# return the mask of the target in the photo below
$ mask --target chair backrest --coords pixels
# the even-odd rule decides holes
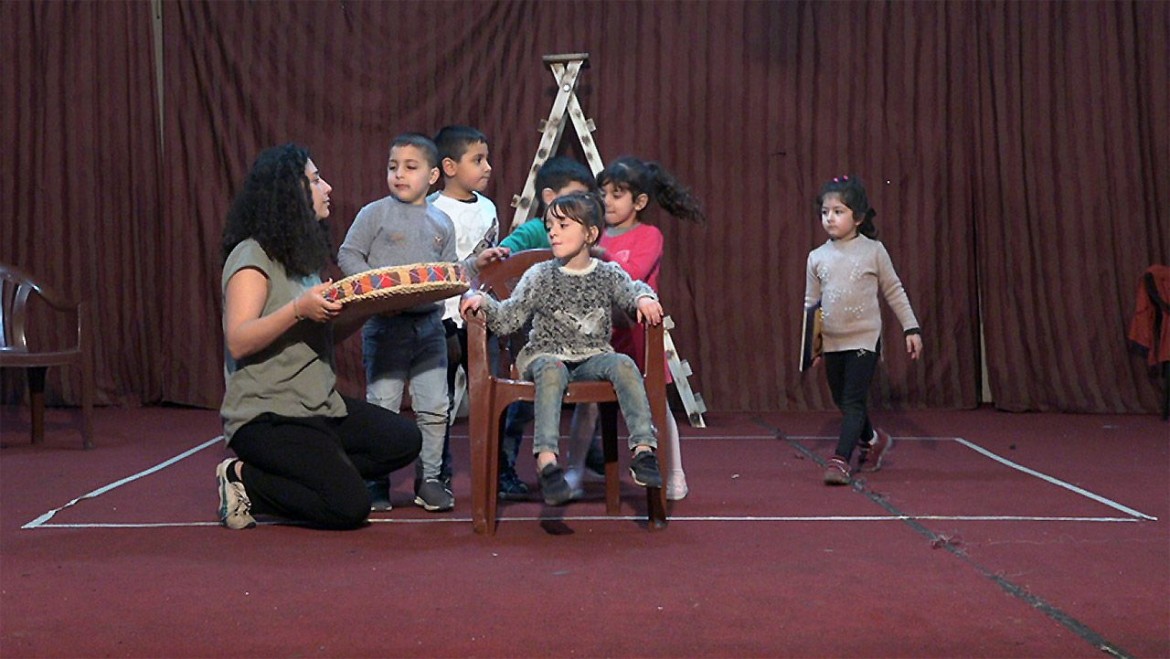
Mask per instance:
[[[482,268],[476,278],[475,287],[479,290],[491,295],[498,300],[507,299],[526,270],[535,264],[553,259],[552,249],[530,249],[514,253],[504,260],[494,262]]]
[[[25,272],[11,265],[0,263],[0,351],[9,352],[28,352],[26,329],[28,318],[28,303],[31,295],[35,293],[55,310],[80,313],[78,303],[35,280]],[[78,341],[81,342],[81,323],[79,318],[78,329]]]

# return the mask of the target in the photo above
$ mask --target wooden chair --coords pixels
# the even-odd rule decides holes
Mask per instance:
[[[469,425],[471,454],[472,509],[474,531],[492,536],[496,529],[500,438],[507,406],[518,401],[534,402],[535,386],[531,381],[519,380],[513,368],[512,377],[495,376],[489,367],[486,323],[482,312],[468,320],[468,356],[470,404]],[[606,503],[607,515],[620,514],[620,488],[619,449],[617,433],[617,397],[613,386],[607,381],[570,383],[562,400],[566,403],[600,403],[605,461]],[[523,273],[533,265],[553,258],[550,249],[519,251],[507,259],[484,267],[477,279],[478,289],[501,300],[508,298]],[[660,431],[666,427],[667,401],[666,395],[663,327],[647,327],[647,362],[643,373],[654,425]],[[666,525],[664,493],[661,488],[647,488],[648,528],[655,529]],[[663,476],[667,473],[663,466],[669,464],[667,442],[661,442],[657,454]]]
[[[82,436],[84,449],[93,448],[92,412],[94,397],[94,382],[92,362],[89,352],[88,319],[88,307],[86,303],[69,299],[42,284],[15,267],[0,263],[0,368],[24,368],[27,374],[30,396],[32,444],[43,442],[44,432],[44,406],[45,372],[49,366],[75,366],[80,368],[82,379]],[[55,312],[71,316],[76,323],[76,340],[71,347],[59,349],[30,349],[26,336],[30,296],[34,293]]]

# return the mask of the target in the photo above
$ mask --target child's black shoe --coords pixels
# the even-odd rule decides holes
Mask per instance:
[[[640,486],[650,488],[662,488],[662,480],[654,450],[636,452],[630,464],[630,473],[635,483]]]
[[[549,463],[539,473],[539,478],[543,499],[546,504],[552,506],[563,505],[572,499],[572,489],[566,480],[562,469],[557,463]]]

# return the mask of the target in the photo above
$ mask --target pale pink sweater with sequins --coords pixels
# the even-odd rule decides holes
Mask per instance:
[[[882,324],[878,298],[879,291],[892,309],[905,331],[919,327],[907,296],[886,249],[880,241],[859,235],[848,240],[830,240],[809,253],[806,273],[805,308],[810,307],[821,301],[823,313],[823,346],[825,353],[861,349],[874,350],[881,335]]]

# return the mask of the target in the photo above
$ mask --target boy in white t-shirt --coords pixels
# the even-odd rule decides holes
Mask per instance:
[[[487,138],[481,131],[468,126],[449,125],[442,128],[434,138],[438,151],[442,176],[442,189],[429,195],[427,200],[450,217],[455,227],[456,259],[461,260],[497,245],[499,240],[499,224],[495,204],[482,193],[489,183],[492,170],[489,160],[489,146]],[[458,366],[467,369],[466,356],[467,335],[459,311],[459,297],[447,299],[443,320],[447,331],[448,343],[449,426],[458,411],[454,403],[456,396],[455,380]],[[443,469],[442,478],[449,483],[451,474],[449,442],[444,442]],[[495,363],[496,343],[489,341],[490,360]]]

